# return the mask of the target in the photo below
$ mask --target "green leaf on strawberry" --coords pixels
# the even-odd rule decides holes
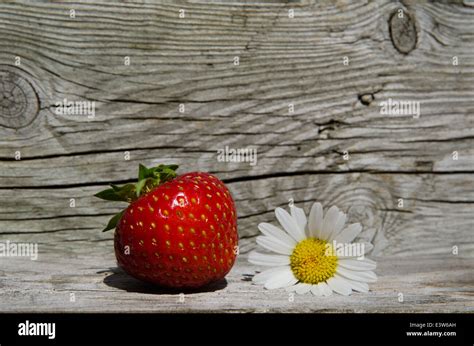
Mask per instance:
[[[111,188],[102,191],[94,195],[99,198],[110,201],[121,201],[130,203],[138,199],[142,195],[149,192],[154,188],[165,182],[172,180],[177,176],[176,171],[179,166],[177,165],[165,165],[161,164],[155,167],[149,168],[139,163],[138,182],[136,183],[129,183],[122,186],[111,184]],[[115,228],[117,222],[116,218],[120,213],[111,218],[107,227],[103,230],[106,231]]]
[[[109,188],[109,189],[104,190],[94,195],[94,196],[105,200],[114,201],[122,201],[123,199],[119,196],[118,196],[116,192],[113,188]]]
[[[122,210],[122,211],[113,216],[109,221],[107,225],[102,231],[103,232],[105,232],[111,229],[115,229],[119,221],[123,214],[124,214],[125,210]]]
[[[148,168],[141,164],[139,164],[139,171],[138,180],[140,181],[148,177],[148,172],[149,172]]]

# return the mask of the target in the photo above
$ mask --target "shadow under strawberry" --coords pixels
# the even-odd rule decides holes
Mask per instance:
[[[210,292],[221,290],[227,287],[227,281],[225,278],[216,282],[210,284],[196,289],[178,289],[162,287],[136,279],[129,275],[119,267],[114,267],[107,270],[100,271],[96,274],[111,273],[105,277],[103,281],[107,286],[124,290],[128,292],[152,294],[165,294],[178,295],[182,293],[191,294]]]

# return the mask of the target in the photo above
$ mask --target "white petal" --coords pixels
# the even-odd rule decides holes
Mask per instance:
[[[311,288],[311,293],[316,296],[320,296],[322,295],[322,291],[319,285],[319,284],[317,285],[312,285]]]
[[[293,207],[290,207],[291,216],[293,217],[303,233],[305,233],[305,228],[307,223],[307,219],[304,210],[295,206],[291,206]]]
[[[309,229],[310,236],[318,238],[320,237],[320,232],[322,228],[323,218],[323,209],[321,203],[314,203],[311,209],[309,217],[308,229]]]
[[[354,223],[345,228],[339,235],[335,236],[334,240],[338,243],[350,243],[358,236],[362,229],[362,226],[358,223]]]
[[[363,282],[354,281],[352,280],[346,279],[346,281],[351,287],[354,291],[363,292],[361,293],[366,293],[369,291],[369,287],[367,283]]]
[[[330,239],[331,240],[340,233],[343,228],[345,224],[346,220],[347,217],[345,213],[341,211],[339,214],[334,230]]]
[[[372,270],[376,269],[376,262],[366,258],[362,260],[352,259],[341,258],[338,263],[339,266],[349,270],[361,271]]]
[[[339,265],[336,271],[339,275],[340,275],[351,280],[362,282],[373,282],[377,281],[377,278],[374,272],[370,271],[356,271],[350,270],[343,268]]]
[[[289,256],[264,254],[254,251],[250,253],[248,257],[248,261],[253,264],[259,265],[270,266],[279,266],[288,265],[290,264],[290,260]]]
[[[277,239],[289,245],[294,247],[297,244],[295,240],[282,230],[279,228],[268,223],[260,223],[258,226],[259,230],[265,235],[276,238]]]
[[[288,268],[290,267],[286,266],[279,266],[281,267],[276,267],[265,270],[260,273],[256,274],[252,279],[253,282],[257,284],[263,284],[269,279],[273,276],[283,271]]]
[[[311,284],[304,283],[300,283],[296,289],[295,290],[296,293],[299,294],[305,294],[309,292],[312,286]]]
[[[300,228],[292,216],[282,208],[276,208],[275,213],[276,216],[278,220],[283,227],[290,236],[294,238],[297,242],[304,240],[306,237],[304,233]]]
[[[268,289],[273,289],[286,287],[291,286],[298,282],[298,281],[294,276],[289,266],[287,268],[278,273],[274,275],[266,281],[264,287]]]
[[[341,277],[336,274],[334,276],[330,278],[326,281],[329,287],[334,291],[340,294],[345,296],[350,295],[352,291],[351,286],[347,283],[345,279]]]
[[[293,250],[293,247],[287,245],[279,242],[278,240],[272,237],[262,236],[258,236],[256,239],[257,244],[270,251],[285,255],[291,255]]]
[[[318,288],[319,287],[321,292],[323,296],[328,296],[332,295],[332,289],[324,282],[322,282],[318,284]]]
[[[330,239],[330,235],[331,235],[335,226],[337,220],[339,216],[339,210],[336,206],[332,206],[327,212],[324,218],[320,239],[325,240],[326,240]]]

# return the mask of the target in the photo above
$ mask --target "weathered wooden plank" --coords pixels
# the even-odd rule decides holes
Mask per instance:
[[[181,165],[184,170],[198,170],[216,172],[223,178],[235,178],[273,173],[280,170],[295,173],[308,171],[319,172],[384,171],[397,173],[410,172],[428,173],[433,172],[472,172],[474,159],[471,152],[473,147],[471,139],[449,140],[439,142],[435,140],[409,139],[390,144],[384,149],[385,138],[381,137],[370,139],[349,138],[343,135],[340,139],[318,140],[304,139],[300,142],[284,143],[276,141],[260,145],[251,145],[258,153],[257,165],[253,166],[248,163],[227,163],[217,161],[217,151],[226,147],[235,148],[248,148],[247,143],[256,143],[248,138],[239,143],[229,143],[228,139],[219,140],[205,147],[179,147],[178,143],[157,148],[142,149],[141,145],[127,147],[111,148],[110,152],[103,151],[40,159],[28,159],[26,147],[13,147],[10,152],[13,158],[17,150],[22,151],[23,161],[3,161],[1,175],[2,186],[11,188],[25,186],[59,186],[79,184],[92,184],[133,179],[136,175],[136,168],[140,162],[149,163],[175,162]],[[99,134],[81,135],[76,146],[81,145]],[[161,141],[162,137],[142,134],[151,140]],[[469,121],[459,122],[471,131],[473,127]],[[188,142],[187,135],[183,133],[178,140],[182,143]],[[458,161],[453,160],[453,151],[458,151]],[[343,154],[347,150],[350,158],[346,161]],[[55,179],[51,179],[51,170],[56,170]],[[131,156],[129,161],[124,159],[126,151]],[[423,133],[422,129],[413,129],[413,133]],[[319,136],[316,131],[308,136]],[[78,132],[72,132],[71,137],[77,136]],[[267,137],[279,137],[277,133]],[[136,145],[132,141],[127,145]],[[115,143],[113,138],[109,143]],[[31,171],[36,173],[33,177]]]
[[[41,260],[3,259],[0,274],[0,311],[347,311],[366,312],[407,311],[472,311],[472,257],[474,250],[472,231],[474,152],[474,36],[473,7],[461,2],[448,3],[307,1],[294,2],[268,1],[259,4],[243,2],[162,1],[125,3],[67,2],[58,3],[17,1],[0,6],[0,240],[38,242]],[[215,173],[227,181],[238,205],[241,252],[245,255],[253,247],[259,221],[274,222],[273,208],[285,205],[290,197],[307,209],[315,199],[328,206],[334,203],[349,213],[350,221],[364,224],[363,238],[375,243],[373,254],[380,255],[379,280],[368,297],[335,297],[325,301],[299,296],[291,304],[285,292],[265,292],[246,282],[256,270],[241,260],[228,278],[228,285],[214,292],[188,295],[185,305],[177,304],[177,296],[150,289],[122,274],[106,272],[115,266],[111,236],[98,231],[115,208],[92,197],[106,183],[134,179],[138,163],[178,162],[184,171],[199,169]],[[55,103],[66,99],[95,101],[96,117],[55,115]],[[250,146],[258,150],[258,164],[218,162],[215,151],[224,147],[243,148]],[[382,115],[380,103],[389,99],[421,102],[420,117]],[[406,15],[402,21],[396,19],[400,7]],[[69,293],[77,294],[77,303],[69,302]],[[404,293],[405,303],[398,303],[398,292]],[[295,19],[288,18],[288,9],[295,9]],[[460,248],[458,258],[452,254],[452,246]],[[77,18],[69,18],[70,8],[75,8]],[[70,198],[76,198],[76,208],[69,208]],[[179,9],[184,9],[187,17],[179,19]],[[130,152],[130,160],[124,160],[124,151]],[[21,151],[21,160],[15,161],[16,152]],[[405,207],[396,205],[401,197]],[[131,65],[123,64],[128,55]]]
[[[418,46],[407,56],[399,55],[390,39],[388,19],[400,6],[389,1],[335,6],[330,2],[317,3],[252,5],[204,4],[158,2],[142,7],[138,5],[73,4],[78,14],[75,20],[68,18],[69,4],[37,4],[25,9],[20,3],[3,5],[0,17],[4,46],[0,53],[4,70],[20,75],[34,86],[40,99],[41,110],[32,125],[18,129],[1,128],[2,187],[77,184],[127,179],[132,176],[128,162],[123,162],[123,151],[131,151],[132,162],[170,158],[185,164],[194,159],[201,169],[222,172],[227,177],[270,173],[280,166],[292,171],[312,170],[337,171],[363,170],[436,172],[473,171],[473,82],[474,76],[472,8],[460,5],[424,4],[402,7],[417,20]],[[216,150],[227,145],[237,147],[252,145],[260,151],[259,164],[252,167],[223,164],[216,161]],[[59,116],[52,113],[54,104],[64,98],[97,101],[97,114],[93,120],[76,116]],[[422,101],[420,118],[381,115],[379,102],[389,99]],[[69,166],[51,182],[49,171]],[[288,19],[287,9],[295,5],[297,20]],[[22,152],[23,162],[11,162],[17,149]],[[16,54],[24,59],[20,68],[12,67]],[[179,8],[186,8],[189,17],[182,19],[178,17]],[[131,66],[123,66],[123,56],[132,56]],[[341,155],[346,149],[352,154],[349,163]],[[288,114],[288,103],[294,103],[296,113]],[[184,114],[177,112],[180,102],[187,106]],[[453,163],[452,151],[459,151],[460,159]],[[375,99],[367,105],[362,104],[362,96]],[[239,67],[232,64],[235,55],[241,57]],[[452,66],[452,56],[458,56],[459,66]],[[351,59],[348,67],[342,63],[344,55]],[[55,30],[59,24],[66,30]],[[29,170],[37,171],[32,178]]]
[[[254,236],[258,233],[257,225],[261,222],[277,222],[272,211],[278,206],[285,206],[291,197],[308,212],[314,200],[322,201],[325,207],[336,205],[349,214],[349,222],[359,222],[365,227],[361,237],[375,244],[373,252],[378,255],[445,255],[451,253],[453,246],[457,246],[460,254],[471,257],[474,253],[474,245],[472,231],[472,215],[474,203],[474,185],[465,183],[471,176],[464,174],[449,174],[443,175],[344,173],[340,174],[313,174],[261,179],[229,183],[229,187],[236,201],[239,219],[238,223],[243,254],[255,246]],[[118,211],[121,207],[97,199],[93,196],[102,186],[89,186],[80,188],[50,189],[3,190],[4,199],[0,200],[0,239],[7,237],[26,240],[48,241],[52,243],[82,240],[81,246],[86,246],[87,240],[96,241],[111,238],[111,234],[102,236],[99,232],[110,216]],[[70,198],[74,198],[75,208],[70,207]],[[399,198],[403,199],[403,207],[399,207]]]
[[[59,312],[202,312],[211,311],[234,312],[420,312],[474,312],[473,295],[472,259],[453,256],[443,257],[379,258],[379,281],[371,286],[371,292],[365,295],[357,294],[347,297],[335,295],[329,298],[318,298],[311,295],[295,295],[292,302],[285,290],[267,291],[261,287],[251,284],[250,280],[259,268],[248,265],[242,257],[225,280],[203,292],[186,293],[182,304],[178,292],[171,292],[141,283],[115,268],[113,256],[110,252],[92,251],[86,255],[69,257],[66,263],[64,257],[54,254],[41,255],[36,262],[25,259],[9,259],[3,262],[0,274],[0,310],[4,312]],[[403,293],[403,302],[399,302],[399,293]],[[24,274],[21,278],[16,274],[20,271]],[[71,293],[76,301],[71,302]]]

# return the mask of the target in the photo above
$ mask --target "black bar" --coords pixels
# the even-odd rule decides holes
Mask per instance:
[[[135,345],[152,344],[156,345],[173,344],[204,344],[208,345],[243,344],[330,345],[371,345],[404,345],[408,344],[427,345],[473,345],[473,315],[469,314],[0,314],[0,345],[90,345],[94,344]],[[19,323],[34,323],[55,323],[55,339],[50,339],[46,336],[19,336]],[[453,333],[457,335],[435,335],[408,336],[406,332],[437,333]]]

